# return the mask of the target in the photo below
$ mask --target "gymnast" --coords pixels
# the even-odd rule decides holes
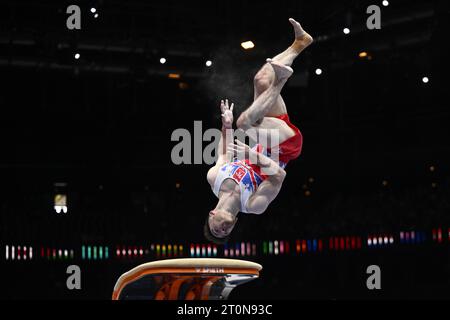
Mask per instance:
[[[313,42],[313,38],[305,32],[299,23],[292,18],[288,20],[293,26],[295,34],[295,39],[291,46],[281,53],[271,59],[267,59],[267,63],[259,70],[254,78],[254,101],[239,117],[236,122],[237,128],[258,133],[260,131],[276,130],[279,142],[278,146],[257,144],[252,148],[239,140],[233,141],[233,135],[228,134],[232,129],[234,104],[229,104],[228,100],[221,101],[222,125],[222,133],[218,148],[218,158],[214,166],[207,172],[207,179],[214,193],[218,198],[218,202],[215,208],[209,212],[204,228],[205,237],[210,241],[221,245],[226,242],[237,221],[238,213],[262,214],[278,194],[286,175],[285,168],[289,161],[298,158],[301,152],[303,139],[300,130],[290,122],[285,103],[280,94],[283,87],[293,72],[291,66],[296,57]],[[275,148],[278,155],[278,161],[274,161],[270,156]]]

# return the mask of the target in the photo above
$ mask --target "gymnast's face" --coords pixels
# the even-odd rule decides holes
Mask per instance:
[[[212,234],[219,238],[223,238],[229,235],[233,229],[236,223],[237,219],[234,215],[228,212],[220,210],[212,210],[209,214],[209,226]]]

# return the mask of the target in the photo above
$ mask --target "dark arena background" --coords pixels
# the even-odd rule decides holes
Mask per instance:
[[[372,0],[368,1],[117,1],[4,1],[0,5],[0,183],[2,299],[110,299],[117,277],[141,263],[170,258],[206,257],[251,260],[264,266],[259,278],[231,292],[230,300],[253,299],[450,299],[450,164],[448,84],[449,1]],[[201,132],[221,126],[219,102],[226,97],[236,104],[235,120],[253,100],[253,76],[266,60],[283,50],[292,43],[293,32],[287,18],[294,17],[316,40],[293,64],[294,74],[282,91],[291,120],[301,129],[304,141],[301,157],[287,165],[287,176],[279,195],[263,215],[242,215],[226,246],[210,243],[203,235],[204,220],[217,201],[205,177],[210,166],[203,162],[187,164],[175,165],[170,154],[178,142],[171,139],[174,129],[185,128],[202,144],[202,135],[194,136],[195,121],[201,121]],[[81,290],[68,290],[66,267],[77,264],[81,270]],[[381,8],[381,29],[369,30],[366,24],[370,4]],[[81,8],[81,29],[69,30],[66,25],[70,4]],[[381,271],[381,289],[367,289],[368,267],[375,264]],[[254,48],[246,50],[240,44],[252,40]]]

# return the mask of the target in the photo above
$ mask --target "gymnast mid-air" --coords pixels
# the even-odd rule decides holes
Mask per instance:
[[[286,175],[285,168],[288,162],[299,157],[302,147],[302,135],[299,129],[290,122],[285,103],[280,94],[284,85],[293,73],[291,66],[296,57],[313,42],[313,38],[305,31],[298,22],[291,18],[289,22],[294,26],[295,39],[291,46],[281,53],[271,59],[267,59],[267,63],[259,70],[254,78],[254,100],[250,107],[243,111],[236,122],[237,128],[247,131],[251,130],[258,134],[258,131],[276,130],[279,141],[277,148],[279,162],[275,161],[268,156],[274,145],[266,146],[259,144],[252,148],[237,140],[233,143],[233,137],[226,133],[232,130],[233,120],[233,104],[229,105],[228,100],[221,101],[222,125],[222,133],[218,148],[218,158],[214,166],[207,172],[207,179],[214,193],[219,199],[215,208],[210,211],[205,226],[205,235],[207,239],[219,244],[226,242],[237,221],[238,212],[257,214],[262,214],[278,194]],[[239,158],[235,155],[245,155]]]

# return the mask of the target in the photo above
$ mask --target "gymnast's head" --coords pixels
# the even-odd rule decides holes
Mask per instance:
[[[230,234],[237,222],[237,217],[231,213],[226,211],[222,210],[215,209],[210,211],[205,223],[204,230],[204,234],[207,239],[212,242],[218,244],[224,244],[229,240]]]

